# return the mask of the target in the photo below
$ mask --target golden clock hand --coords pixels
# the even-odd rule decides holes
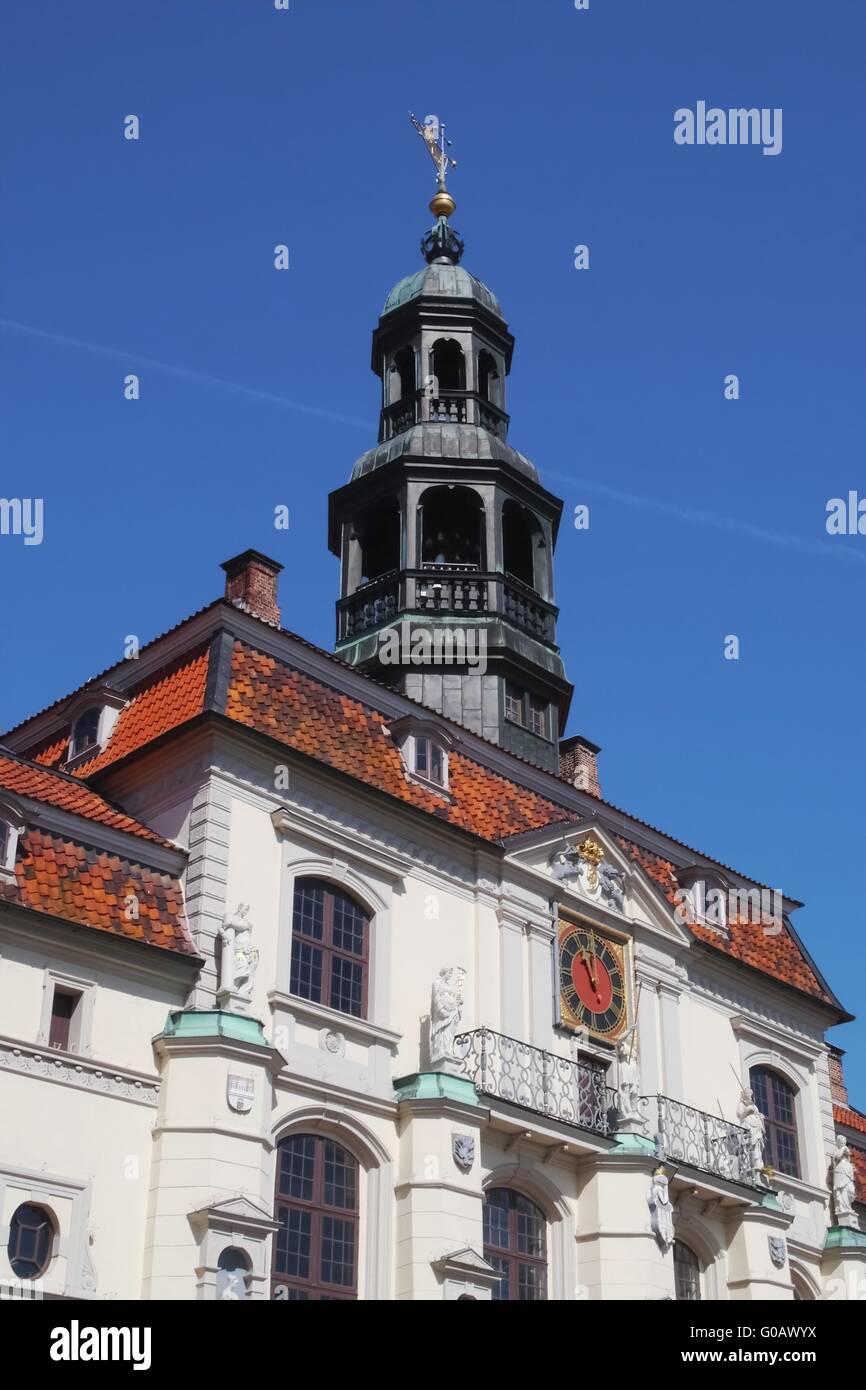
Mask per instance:
[[[598,991],[597,965],[596,956],[596,950],[594,932],[590,931],[591,951],[591,960],[589,964],[590,977],[593,988]]]

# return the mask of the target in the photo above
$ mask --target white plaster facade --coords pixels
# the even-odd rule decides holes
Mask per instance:
[[[864,1297],[866,1251],[859,1231],[826,1250],[831,1225],[826,1165],[835,1140],[824,1030],[833,1020],[824,1005],[697,944],[616,839],[625,818],[575,790],[575,829],[547,828],[502,851],[402,807],[286,751],[290,786],[276,789],[274,751],[247,734],[199,729],[111,777],[109,795],[189,852],[185,886],[190,923],[204,965],[197,979],[159,954],[53,924],[37,931],[0,905],[0,1106],[5,1132],[0,1158],[0,1279],[11,1279],[5,1248],[12,1211],[24,1200],[47,1206],[56,1224],[55,1248],[43,1285],[45,1293],[110,1298],[196,1299],[218,1297],[220,1250],[243,1251],[250,1298],[271,1297],[276,1146],[293,1133],[330,1135],[357,1159],[360,1174],[357,1297],[368,1300],[488,1299],[498,1280],[484,1256],[483,1197],[489,1188],[515,1188],[542,1209],[546,1225],[547,1297],[556,1300],[664,1299],[675,1295],[673,1248],[664,1249],[651,1230],[647,1195],[659,1154],[485,1093],[426,1070],[425,1043],[432,980],[444,964],[465,970],[464,1031],[486,1028],[570,1061],[575,1039],[556,1024],[555,923],[563,912],[619,935],[636,990],[643,1091],[731,1121],[749,1067],[767,1064],[796,1092],[801,1177],[771,1179],[777,1198],[681,1162],[668,1162],[675,1234],[698,1258],[701,1297],[728,1300]],[[327,881],[357,899],[372,922],[368,1007],[361,1019],[292,996],[289,977],[294,882],[305,876]],[[213,950],[220,920],[240,902],[248,904],[259,960],[248,1018],[262,1022],[261,1036],[220,1031]],[[581,816],[625,878],[624,912],[592,902],[550,874],[550,856],[565,839],[579,839]],[[86,991],[86,1010],[68,1054],[46,1048],[44,995],[52,977],[73,979]],[[229,1077],[254,1083],[246,1114],[227,1104]],[[475,1140],[472,1163],[458,1165],[452,1147],[456,1133]],[[584,1054],[608,1064],[610,1049],[586,1043]]]

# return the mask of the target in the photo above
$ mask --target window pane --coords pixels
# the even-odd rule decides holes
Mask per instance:
[[[545,1272],[540,1266],[522,1264],[518,1264],[518,1298],[523,1301],[543,1301],[546,1295],[545,1290]]]
[[[523,692],[511,682],[507,682],[505,696],[505,716],[509,721],[523,724]]]
[[[315,1141],[314,1136],[300,1136],[291,1140],[280,1146],[280,1162],[278,1184],[278,1195],[291,1197],[308,1202],[312,1202],[314,1191]]]
[[[776,1148],[774,1165],[781,1173],[792,1176],[798,1176],[798,1167],[796,1141],[793,1133],[780,1129],[776,1129],[775,1134]]]
[[[64,1050],[68,1049],[70,1036],[71,1021],[80,996],[55,989],[52,1005],[49,1039],[49,1045]]]
[[[322,1245],[321,1278],[323,1283],[351,1286],[354,1282],[354,1223],[326,1215],[322,1219]]]
[[[429,747],[427,738],[415,736],[415,770],[419,775],[428,776],[428,755]]]
[[[276,1235],[276,1249],[275,1266],[278,1274],[300,1278],[308,1278],[310,1271],[312,1212],[281,1206],[278,1210],[279,1229]]]
[[[332,961],[330,1006],[336,1010],[358,1016],[362,1014],[363,990],[363,968],[360,963],[341,957],[335,956]]]
[[[431,780],[439,784],[444,783],[444,758],[442,748],[437,744],[430,744],[430,769],[429,776]]]
[[[497,1283],[493,1285],[492,1300],[510,1300],[509,1262],[501,1257],[488,1255],[486,1257],[493,1268],[503,1276]]]
[[[356,1202],[356,1165],[354,1159],[343,1148],[331,1141],[326,1141],[324,1148],[324,1202],[326,1206],[354,1211]]]
[[[499,1190],[489,1193],[484,1203],[484,1243],[507,1250],[509,1242],[509,1211],[507,1203],[507,1193]]]
[[[546,705],[534,697],[530,697],[529,704],[529,710],[530,726],[534,732],[542,736],[546,735]]]
[[[526,1199],[518,1196],[517,1203],[517,1248],[519,1253],[542,1259],[544,1254],[545,1234],[545,1225],[543,1214]]]
[[[699,1265],[697,1257],[691,1248],[675,1240],[673,1250],[675,1281],[675,1295],[677,1300],[692,1301],[700,1300],[700,1288]]]
[[[294,936],[292,943],[292,951],[290,981],[290,992],[298,997],[321,1002],[322,988],[322,950]]]
[[[24,1204],[15,1210],[10,1223],[8,1250],[8,1258],[14,1274],[21,1279],[36,1279],[44,1273],[50,1260],[53,1230],[48,1214],[43,1208],[30,1204]]]
[[[794,1098],[791,1089],[780,1077],[770,1076],[772,1103],[774,1111],[774,1118],[793,1127],[794,1123]]]
[[[293,931],[302,933],[316,940],[322,940],[323,936],[324,901],[324,891],[321,886],[305,883],[301,883],[295,886],[294,902]]]
[[[339,949],[352,952],[358,955],[363,955],[365,946],[365,917],[359,908],[348,898],[335,896],[333,907],[333,945]]]

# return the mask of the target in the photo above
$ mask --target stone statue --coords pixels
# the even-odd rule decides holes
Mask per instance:
[[[743,1087],[737,1109],[737,1123],[747,1131],[749,1150],[749,1159],[753,1180],[761,1183],[764,1179],[764,1166],[765,1118],[755,1103],[753,1092],[747,1087]]]
[[[461,968],[443,967],[432,985],[430,1019],[430,1064],[431,1070],[458,1066],[459,1060],[455,1053],[455,1039],[463,1003],[463,980],[466,972]]]
[[[673,1211],[669,1193],[669,1181],[664,1167],[660,1166],[653,1172],[648,1198],[652,1230],[665,1253],[674,1242]]]
[[[619,1128],[638,1125],[643,1130],[643,1123],[639,1109],[641,1086],[640,1068],[637,1052],[637,1025],[633,1024],[617,1043],[618,1083],[616,1114]]]
[[[234,996],[247,1000],[252,998],[254,980],[259,954],[257,949],[252,946],[251,938],[252,926],[248,920],[249,904],[239,903],[234,913],[225,918],[221,927],[222,952],[219,995]]]
[[[845,1224],[844,1218],[854,1218],[853,1204],[855,1197],[855,1180],[852,1156],[847,1142],[842,1135],[836,1135],[836,1149],[832,1155],[830,1164],[834,1214],[837,1224]]]
[[[605,860],[598,867],[598,874],[601,896],[604,901],[620,912],[624,912],[624,900],[625,882],[623,874]]]
[[[559,880],[565,880],[579,876],[579,863],[575,850],[567,846],[565,848],[557,850],[553,855],[549,863],[552,876]]]

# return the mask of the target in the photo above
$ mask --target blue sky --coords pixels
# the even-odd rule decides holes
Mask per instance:
[[[826,501],[866,485],[863,466],[863,79],[866,12],[861,0],[725,0],[592,0],[584,13],[567,0],[441,0],[434,6],[386,0],[293,0],[286,14],[266,0],[151,0],[146,4],[8,0],[0,19],[4,52],[0,324],[3,496],[44,498],[44,543],[0,536],[0,574],[5,594],[0,725],[7,727],[121,657],[126,633],[146,640],[222,592],[221,560],[252,545],[281,559],[284,624],[330,647],[338,569],[326,546],[326,497],[375,438],[378,383],[369,370],[369,336],[391,284],[417,267],[433,173],[405,113],[444,115],[460,162],[452,181],[467,266],[498,293],[518,342],[510,384],[511,437],[567,505],[556,558],[561,643],[575,691],[570,728],[601,743],[603,791],[614,802],[808,904],[794,921],[846,1006],[857,1012],[866,994],[860,894],[863,837],[866,536],[827,537]],[[673,111],[697,104],[783,108],[783,152],[772,159],[756,148],[675,146]],[[866,1023],[838,1030],[855,1101],[866,1105]],[[578,533],[566,521],[577,503],[590,504],[590,530]],[[125,373],[141,375],[141,400],[123,400]],[[590,271],[573,270],[574,244],[589,244]],[[291,270],[273,270],[275,244],[290,246]],[[139,115],[141,140],[123,140],[123,118]],[[722,659],[726,634],[740,637],[740,661]],[[276,505],[290,506],[290,531],[272,529]],[[741,399],[724,400],[724,377],[739,374]]]

